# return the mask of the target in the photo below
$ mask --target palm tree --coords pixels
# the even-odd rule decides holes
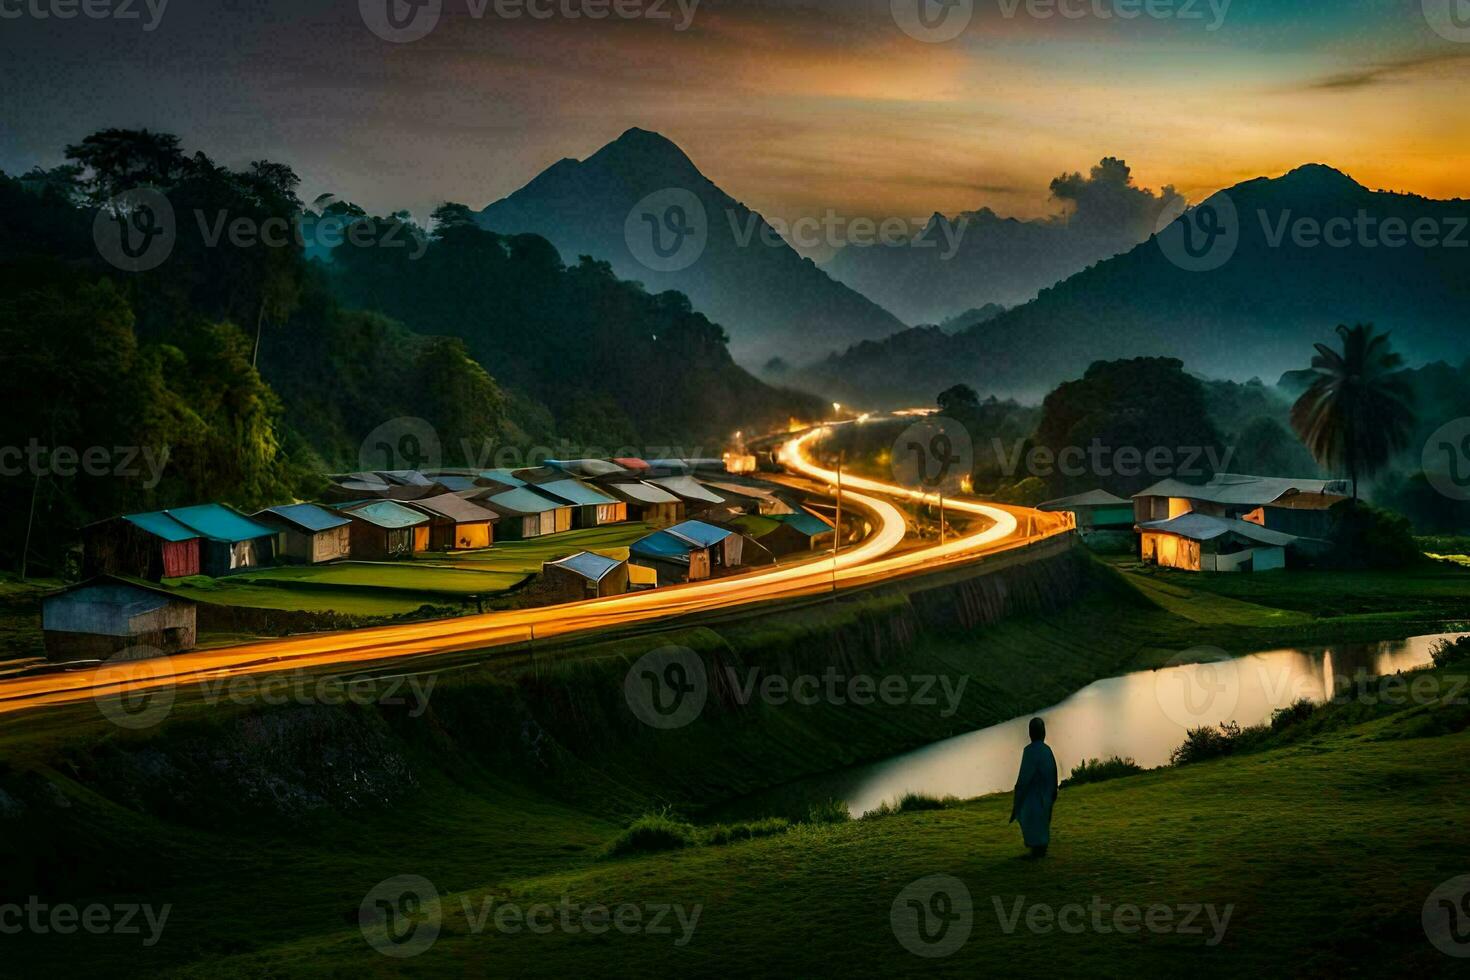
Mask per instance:
[[[1318,354],[1311,363],[1316,378],[1292,408],[1291,425],[1316,460],[1331,472],[1346,472],[1351,480],[1354,504],[1358,499],[1358,480],[1382,470],[1396,453],[1406,449],[1415,420],[1412,406],[1413,394],[1403,370],[1403,358],[1391,350],[1388,334],[1377,334],[1373,326],[1360,324],[1350,328],[1342,324],[1336,329],[1343,342],[1340,352],[1324,344],[1315,344]]]

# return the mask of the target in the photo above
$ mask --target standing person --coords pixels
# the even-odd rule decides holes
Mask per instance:
[[[1053,808],[1058,792],[1058,772],[1054,755],[1045,742],[1046,731],[1043,719],[1038,717],[1031,720],[1029,728],[1031,742],[1023,752],[1020,770],[1014,792],[1013,808],[1009,822],[1020,822],[1024,843],[1030,848],[1034,859],[1046,856],[1050,838],[1050,826]]]

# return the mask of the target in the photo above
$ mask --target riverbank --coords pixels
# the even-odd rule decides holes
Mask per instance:
[[[1069,789],[1058,804],[1052,852],[1043,863],[1026,861],[1003,795],[938,810],[832,825],[804,826],[761,840],[622,858],[603,856],[616,826],[493,781],[426,782],[423,796],[390,816],[369,814],[347,826],[297,828],[290,838],[211,852],[208,834],[174,834],[159,854],[195,862],[204,874],[122,898],[172,904],[161,942],[142,950],[142,937],[65,936],[69,961],[119,975],[145,964],[151,974],[170,976],[388,976],[407,966],[454,974],[540,976],[695,976],[764,975],[974,975],[995,970],[1068,976],[1173,975],[1185,960],[1195,976],[1442,974],[1453,963],[1429,943],[1419,913],[1438,884],[1470,870],[1463,759],[1470,746],[1464,707],[1422,705],[1309,736],[1285,748]],[[893,929],[894,906],[914,885],[939,875],[963,883],[971,912],[953,928],[968,935],[944,958],[920,958],[905,948]],[[366,940],[356,918],[364,897],[385,878],[416,875],[432,887],[398,924],[411,962],[383,956]],[[580,911],[590,906],[664,912],[663,931],[586,933]],[[47,937],[25,936],[7,946],[13,965],[45,952]],[[520,917],[539,909],[547,931],[531,931]]]
[[[1444,580],[1434,607],[1310,617],[1302,609],[1272,626],[1211,621],[1219,597],[1184,577],[1141,588],[1137,576],[1074,554],[1054,565],[1015,574],[985,596],[959,581],[849,601],[812,603],[756,619],[738,618],[542,651],[533,668],[517,660],[415,676],[433,688],[398,686],[399,702],[263,704],[258,689],[242,701],[210,702],[182,689],[166,721],[138,731],[101,725],[93,704],[0,730],[0,856],[7,870],[0,901],[154,898],[174,904],[174,924],[144,962],[165,973],[198,961],[242,972],[297,972],[316,952],[331,951],[340,972],[388,971],[391,962],[357,955],[356,909],[367,889],[392,874],[419,873],[442,890],[501,896],[557,891],[671,902],[696,892],[727,911],[713,953],[665,964],[688,974],[734,954],[768,970],[782,968],[777,947],[755,954],[759,920],[808,912],[835,930],[783,968],[809,974],[845,950],[893,943],[886,910],[865,907],[924,858],[971,851],[1010,861],[1017,848],[994,800],[878,824],[802,829],[768,841],[609,863],[601,852],[636,815],[668,805],[693,818],[721,802],[804,776],[883,757],[1045,707],[1097,679],[1161,664],[1205,643],[1238,652],[1286,645],[1309,633],[1324,643],[1449,630],[1470,575]],[[1249,776],[1228,791],[1181,770],[1121,782],[1167,788],[1099,812],[1103,836],[1073,838],[1081,856],[1130,833],[1152,842],[1195,831],[1214,835],[1165,868],[1100,865],[1088,873],[1123,899],[1164,872],[1183,881],[1207,864],[1228,863],[1241,833],[1190,801],[1168,810],[1170,794],[1203,794],[1230,814],[1259,807],[1281,822],[1293,809],[1253,795]],[[704,711],[682,729],[658,730],[633,716],[624,684],[632,666],[653,650],[671,645],[696,653],[714,679]],[[799,703],[790,698],[736,696],[752,679],[822,677],[832,667],[843,678],[902,678],[910,695],[928,677],[930,700]],[[1391,811],[1428,827],[1437,854],[1451,853],[1438,830],[1459,793],[1409,769]],[[543,965],[538,947],[515,945],[533,963],[501,960],[504,944],[457,929],[464,946],[448,958],[529,976]],[[1358,741],[1337,733],[1317,749],[1343,754],[1333,766],[1382,765],[1386,784],[1372,792],[1392,795],[1392,758],[1357,761]],[[563,970],[591,968],[602,947],[561,938],[547,961]],[[68,939],[94,952],[99,969],[121,968],[132,952],[103,937]],[[1341,826],[1324,817],[1309,853],[1354,864],[1361,852],[1332,856]],[[788,867],[857,894],[786,893]],[[1155,599],[1159,585],[1195,593],[1192,617]],[[1323,772],[1305,747],[1286,753],[1311,765],[1292,779],[1311,781]],[[1247,604],[1272,623],[1272,606],[1228,596],[1233,614]],[[1416,845],[1400,830],[1405,866],[1419,867]],[[631,955],[662,955],[621,938],[617,948]],[[45,954],[47,938],[31,936],[20,945]],[[1123,783],[1085,788],[1088,794],[1119,792]],[[861,904],[862,936],[846,931]],[[1239,873],[1256,881],[1255,857]],[[1390,588],[1364,580],[1364,594]],[[1373,822],[1359,840],[1382,834]],[[961,863],[965,873],[995,870]]]

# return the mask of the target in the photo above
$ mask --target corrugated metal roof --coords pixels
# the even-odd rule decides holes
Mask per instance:
[[[574,476],[580,476],[594,478],[626,473],[626,468],[616,463],[598,459],[581,459],[579,460],[547,460],[546,465],[557,469]]]
[[[479,487],[474,477],[453,475],[441,475],[435,477],[435,481],[452,492],[456,492],[475,489]]]
[[[615,498],[608,496],[589,486],[576,480],[567,479],[539,485],[536,489],[540,492],[579,506],[597,506],[617,503]]]
[[[421,513],[399,503],[384,500],[343,508],[347,513],[368,523],[387,529],[397,529],[417,526],[428,523],[430,518]]]
[[[414,470],[400,470],[396,471],[376,471],[376,475],[383,481],[408,486],[431,486],[435,482],[421,472]]]
[[[1084,493],[1046,502],[1037,506],[1037,510],[1048,511],[1061,511],[1076,507],[1103,506],[1118,506],[1131,505],[1131,501],[1117,496],[1105,490],[1098,489]]]
[[[489,498],[486,503],[501,512],[514,515],[540,514],[566,506],[541,496],[528,489],[521,488],[508,491]]]
[[[638,458],[630,458],[614,458],[612,462],[626,469],[636,471],[645,471],[650,468],[650,464],[645,460]]]
[[[169,542],[179,542],[201,537],[196,531],[182,524],[164,512],[150,512],[123,516],[124,520],[157,537]]]
[[[657,504],[680,503],[679,498],[660,488],[647,483],[618,483],[606,485],[606,489],[611,493],[629,500],[647,504]]]
[[[813,537],[832,532],[835,528],[816,516],[804,512],[800,513],[773,516],[775,521],[792,526],[803,534]]]
[[[642,557],[688,562],[690,553],[696,546],[665,531],[657,531],[633,543],[629,550],[631,554]]]
[[[698,521],[687,521],[667,528],[668,533],[676,537],[689,542],[700,548],[708,548],[720,543],[732,536],[735,532]]]
[[[705,481],[705,485],[713,488],[724,493],[740,496],[744,496],[754,499],[775,499],[775,494],[771,491],[763,488],[727,482]]]
[[[317,505],[308,503],[270,507],[254,515],[269,514],[286,521],[305,531],[316,532],[328,530],[350,524],[349,519]]]
[[[270,528],[250,520],[231,509],[222,505],[213,503],[181,508],[168,509],[165,513],[183,525],[196,531],[202,536],[211,540],[232,543],[273,536],[275,532]]]
[[[671,477],[650,478],[647,482],[673,493],[679,497],[688,500],[694,500],[713,503],[724,503],[725,499],[717,495],[689,476],[669,476]]]
[[[491,480],[506,486],[520,488],[526,486],[526,481],[514,476],[515,470],[508,468],[498,468],[480,471],[480,477]]]
[[[1206,501],[1215,504],[1257,506],[1271,503],[1290,493],[1333,493],[1346,491],[1345,481],[1264,477],[1235,474],[1218,474],[1206,485],[1191,485],[1175,479],[1166,479],[1134,496],[1151,497],[1165,496]]]
[[[1267,529],[1249,522],[1219,518],[1195,512],[1165,521],[1150,522],[1139,525],[1145,531],[1170,534],[1196,541],[1208,541],[1233,533],[1252,541],[1272,546],[1287,546],[1299,540],[1296,536]]]
[[[595,582],[600,581],[608,574],[624,563],[592,552],[582,552],[548,564],[568,569],[583,577]]]
[[[498,520],[498,515],[474,504],[453,493],[411,501],[403,504],[411,509],[427,512],[434,516],[443,517],[458,523],[482,523]]]

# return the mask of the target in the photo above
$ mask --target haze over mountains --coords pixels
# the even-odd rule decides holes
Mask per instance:
[[[1219,377],[1272,379],[1310,363],[1313,343],[1329,341],[1338,323],[1370,322],[1393,333],[1395,347],[1412,363],[1464,361],[1470,298],[1470,203],[1370,190],[1330,166],[1307,165],[1278,178],[1249,180],[1211,197],[1151,239],[1045,290],[1034,301],[952,335],[936,329],[906,331],[883,342],[861,344],[802,373],[800,384],[866,407],[929,402],[937,392],[962,381],[986,393],[1036,399],[1064,378],[1079,376],[1093,360],[1160,355],[1180,357],[1192,372]]]
[[[775,356],[795,365],[819,359],[863,340],[884,338],[904,328],[899,320],[866,297],[837,282],[775,235],[764,219],[708,180],[674,143],[657,134],[634,128],[584,161],[566,159],[556,163],[518,191],[478,212],[477,219],[482,228],[504,234],[535,233],[550,241],[569,265],[585,254],[610,263],[618,277],[642,282],[653,294],[674,289],[686,294],[696,308],[727,329],[732,354],[744,364],[758,366]]]
[[[949,217],[936,213],[914,242],[846,246],[822,267],[837,280],[854,288],[910,324],[939,323],[963,311],[993,304],[1016,306],[1033,299],[1041,291],[1096,262],[1128,250],[1151,236],[1167,204],[1178,198],[1171,186],[1156,192],[1134,186],[1130,169],[1122,159],[1105,158],[1087,174],[1063,174],[1050,183],[1052,199],[1068,208],[1065,213],[1034,221],[1002,217],[987,207]]]

